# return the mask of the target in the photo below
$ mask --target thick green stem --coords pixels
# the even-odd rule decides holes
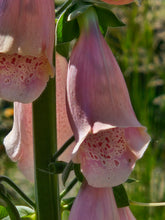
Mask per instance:
[[[48,83],[47,87],[43,93],[38,100],[33,103],[33,122],[34,144],[34,153],[35,175],[35,191],[36,197],[37,219],[40,220],[60,220],[60,211],[59,209],[60,205],[59,198],[58,181],[58,177],[50,172],[48,172],[48,165],[51,160],[53,155],[57,149],[56,136],[56,118],[55,114],[56,110],[55,91],[55,80],[51,79]]]

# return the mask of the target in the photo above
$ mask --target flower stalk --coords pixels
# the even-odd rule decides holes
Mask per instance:
[[[42,172],[42,169],[46,171],[54,153],[57,149],[56,136],[56,121],[55,114],[56,110],[55,99],[55,80],[51,79],[48,83],[48,85],[44,92],[39,98],[38,100],[33,103],[33,122],[34,144],[34,155],[35,177],[35,193],[36,197],[37,219],[40,220],[46,220],[44,219],[55,220],[53,219],[60,220],[59,200],[58,177],[50,172]]]
[[[138,202],[134,201],[131,200],[129,201],[130,205],[138,206],[147,207],[158,207],[165,206],[165,202],[151,203],[153,202],[147,203]]]

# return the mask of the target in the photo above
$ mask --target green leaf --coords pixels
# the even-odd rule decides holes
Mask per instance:
[[[70,161],[65,168],[62,174],[62,181],[65,186],[65,184],[71,171],[72,169],[73,171],[73,163],[74,162]]]
[[[81,183],[82,181],[83,183],[84,177],[80,169],[80,164],[74,164],[74,171],[77,178]]]
[[[30,219],[28,220],[33,219],[34,220],[35,219],[34,216],[35,215],[34,210],[26,206],[16,206],[16,208],[22,220],[23,218],[24,220],[27,219],[27,220]],[[9,218],[8,213],[3,220],[10,220],[10,216]]]
[[[34,214],[34,210],[26,206],[16,206],[17,210],[18,210],[19,214],[21,217],[31,215],[29,214]]]
[[[56,28],[57,44],[57,45],[60,44],[68,42],[78,37],[79,33],[79,27],[76,19],[71,21],[67,21],[68,15],[73,11],[74,7],[70,7],[66,10],[64,12],[60,17],[58,20]]]
[[[119,20],[113,12],[106,8],[98,7],[96,4],[95,7],[96,5],[95,10],[96,10],[99,22],[99,24],[101,27],[101,29],[104,35],[106,34],[108,26],[109,27],[120,27],[126,25],[120,20]]]
[[[118,208],[120,208],[124,207],[129,206],[129,202],[127,194],[123,185],[118,185],[120,186],[113,187],[113,191],[116,202]]]
[[[71,210],[71,208],[75,199],[75,197],[70,197],[72,198],[63,199],[61,202],[61,209],[64,210]]]
[[[71,198],[62,199],[61,204],[62,206],[68,204],[73,203],[75,199],[75,197],[69,197]]]
[[[140,181],[133,178],[128,178],[126,182],[127,183],[139,182]]]
[[[2,219],[7,216],[8,216],[8,213],[5,207],[4,206],[0,206],[0,219]]]
[[[62,173],[67,165],[67,163],[63,161],[55,161],[57,162],[53,162],[49,164],[49,169],[51,173],[53,173],[57,174]]]
[[[36,215],[35,213],[27,216],[25,216],[20,219],[25,220],[37,220]]]
[[[68,19],[66,20],[70,21],[75,19],[82,14],[89,8],[93,6],[90,4],[81,4],[83,5],[78,5],[75,10],[71,12],[68,16]]]
[[[7,217],[3,218],[6,220],[6,219],[19,220],[20,220],[20,216],[18,211],[15,206],[10,200],[8,197],[8,195],[6,195],[6,192],[4,195],[3,190],[4,189],[0,190],[0,200],[1,198],[3,202],[5,207],[6,207],[6,209],[10,217],[11,218]],[[3,185],[1,184],[0,184],[1,186]]]
[[[70,44],[68,41],[67,43],[63,43],[56,45],[56,51],[67,59],[69,56]]]
[[[103,2],[99,0],[100,1],[94,0],[85,0],[85,2],[90,3],[92,3],[92,5],[98,7],[98,8],[102,8],[110,10],[112,9],[111,5],[107,3]]]

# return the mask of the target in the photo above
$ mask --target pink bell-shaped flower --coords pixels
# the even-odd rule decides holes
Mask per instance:
[[[135,219],[130,210],[129,207],[119,208],[117,208],[115,199],[114,197],[112,188],[95,188],[90,186],[85,182],[84,182],[81,187],[79,192],[74,202],[70,213],[69,220],[121,220],[135,220]],[[128,214],[124,214],[127,212],[128,210]]]
[[[22,0],[24,1],[16,0],[1,0],[0,3],[0,97],[10,101],[16,101],[26,103],[32,102],[34,100],[40,95],[46,86],[49,76],[54,76],[54,70],[52,64],[52,59],[54,44],[54,28],[55,24],[54,13],[54,0]]]
[[[118,5],[122,5],[131,3],[135,0],[102,0],[105,2],[111,4]]]
[[[34,177],[33,148],[33,144],[32,111],[32,103],[24,104],[16,102],[14,104],[14,122],[13,127],[10,133],[5,137],[4,142],[5,147],[8,155],[13,161],[18,161],[18,166],[27,178],[31,181],[33,181]],[[73,134],[69,124],[65,107],[65,89],[67,69],[67,60],[58,54],[56,56],[56,65],[57,69],[56,74],[56,93],[57,115],[57,144],[59,149]],[[59,159],[66,161],[69,161],[71,157],[71,152],[74,147],[70,147],[66,151]]]
[[[76,141],[76,145],[73,151],[73,162],[81,164],[81,169],[89,184],[94,187],[107,187],[119,185],[127,179],[135,165],[136,160],[143,156],[151,137],[146,133],[146,128],[139,123],[136,117],[131,104],[127,87],[120,69],[110,49],[100,31],[94,12],[90,9],[84,17],[79,17],[80,31],[80,37],[72,52],[68,68],[67,85],[67,106],[68,114],[71,125]]]

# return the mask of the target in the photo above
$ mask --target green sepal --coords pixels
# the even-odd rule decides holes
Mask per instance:
[[[139,182],[140,181],[133,178],[128,178],[126,182],[127,183]]]
[[[58,174],[62,173],[67,165],[67,163],[63,161],[58,161],[54,162],[51,162],[49,165],[49,170],[51,173]]]
[[[129,202],[127,194],[123,185],[122,184],[114,187],[113,186],[113,191],[116,202],[118,208],[120,208],[124,207],[129,206]]]
[[[74,203],[73,202],[75,199],[75,197],[69,197],[71,198],[62,199],[61,204],[62,206],[70,203]]]
[[[72,206],[75,199],[75,197],[69,197],[71,198],[63,199],[61,202],[61,209],[64,210],[69,210],[70,211]]]
[[[81,4],[76,6],[74,11],[73,11],[68,15],[68,19],[66,20],[71,21],[77,18],[82,14],[88,9],[93,6],[91,5],[93,4]]]
[[[56,51],[67,59],[69,58],[70,43],[68,42],[64,43],[63,43],[56,45]]]
[[[99,7],[96,4],[95,9],[98,17],[99,23],[99,25],[103,35],[105,35],[107,31],[107,28],[110,27],[121,27],[125,25],[122,21],[118,19],[114,13],[107,8]]]
[[[74,164],[74,171],[77,178],[81,183],[82,181],[83,183],[84,177],[80,169],[80,164]]]
[[[57,43],[56,41],[57,47],[57,51],[62,55],[66,57],[68,57],[69,46],[64,44],[71,41],[79,36],[79,26],[77,20],[78,17],[84,13],[91,7],[94,7],[98,16],[99,24],[102,34],[105,35],[108,27],[120,27],[125,25],[122,21],[118,19],[116,15],[111,11],[111,9],[110,5],[100,1],[94,1],[86,0],[86,1],[78,3],[75,2],[69,5],[65,11],[62,14],[58,20],[56,28]],[[62,47],[65,46],[64,50]]]
[[[4,206],[0,206],[0,219],[2,219],[7,216],[8,216],[8,212],[6,208]]]
[[[57,40],[56,45],[64,43],[74,40],[73,39],[78,37],[79,33],[79,28],[78,23],[76,19],[69,21],[68,22],[68,17],[70,13],[74,11],[74,5],[72,6],[70,5],[62,14],[59,18],[56,26],[56,30]]]
[[[62,180],[64,186],[66,182],[70,173],[73,169],[73,163],[74,162],[70,161],[65,168],[62,174]]]

